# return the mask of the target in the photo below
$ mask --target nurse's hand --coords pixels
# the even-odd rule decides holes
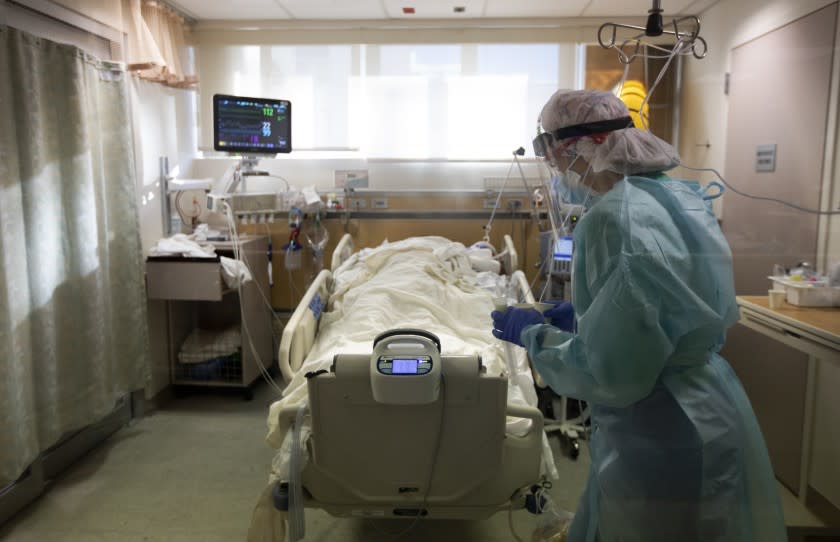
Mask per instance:
[[[567,332],[574,332],[575,324],[575,315],[573,306],[571,303],[563,301],[549,301],[555,305],[553,308],[547,310],[543,313],[545,318],[549,321],[551,325]]]
[[[520,346],[524,346],[520,340],[521,333],[525,328],[532,325],[546,323],[542,314],[533,308],[509,308],[502,312],[498,311],[494,311],[490,314],[493,320],[493,335],[497,338],[514,344]]]

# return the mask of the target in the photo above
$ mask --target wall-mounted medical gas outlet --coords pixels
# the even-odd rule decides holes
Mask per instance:
[[[510,199],[508,200],[507,201],[507,207],[512,210],[516,211],[522,208],[524,202],[520,199]]]
[[[354,198],[351,200],[352,208],[355,209],[363,209],[367,208],[367,200],[363,198]]]

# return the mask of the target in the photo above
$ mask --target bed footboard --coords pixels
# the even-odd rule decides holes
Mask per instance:
[[[316,337],[321,314],[329,298],[329,291],[332,275],[329,270],[322,270],[308,289],[283,330],[278,353],[278,363],[284,379],[287,383],[293,378],[311,349]]]

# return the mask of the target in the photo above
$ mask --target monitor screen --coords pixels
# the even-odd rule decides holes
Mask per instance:
[[[554,260],[559,261],[571,261],[573,250],[573,237],[562,237],[557,239],[554,249]]]
[[[214,150],[243,154],[265,154],[288,153],[292,151],[291,136],[291,102],[287,100],[233,96],[216,94],[213,98],[214,126]]]
[[[392,374],[418,374],[418,366],[419,360],[415,359],[393,359],[392,363],[393,365]]]

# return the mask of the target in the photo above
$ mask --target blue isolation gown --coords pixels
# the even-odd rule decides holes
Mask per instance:
[[[533,325],[523,330],[521,338],[536,369],[556,393],[588,401],[592,407],[591,473],[569,536],[569,542],[641,542],[786,541],[786,535],[778,491],[763,438],[744,390],[729,364],[717,354],[724,343],[725,330],[738,321],[730,251],[714,215],[695,184],[660,178],[628,177],[619,182],[588,211],[576,228],[573,270],[573,302],[578,318],[577,336],[548,325]]]

